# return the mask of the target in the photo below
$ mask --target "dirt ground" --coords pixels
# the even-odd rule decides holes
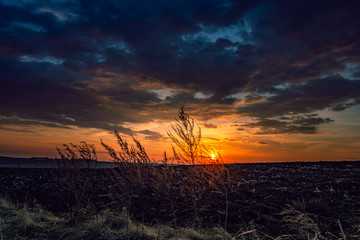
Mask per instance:
[[[161,223],[200,227],[224,226],[232,233],[256,229],[260,233],[276,238],[281,235],[292,234],[293,239],[301,239],[304,234],[314,234],[321,233],[319,239],[336,239],[341,238],[341,226],[348,239],[360,239],[360,162],[322,162],[310,163],[300,162],[297,163],[237,164],[225,165],[230,174],[230,180],[226,186],[208,187],[194,189],[193,199],[189,200],[183,193],[179,186],[170,190],[160,189],[162,185],[158,182],[145,183],[138,194],[125,189],[126,183],[119,184],[116,188],[118,179],[111,179],[114,173],[123,174],[121,170],[107,169],[84,169],[81,173],[94,176],[91,181],[83,184],[91,187],[83,192],[87,201],[91,203],[93,208],[99,211],[104,209],[123,210],[125,206],[133,218],[151,224]],[[74,187],[70,186],[63,170],[59,169],[0,168],[0,196],[20,203],[39,204],[46,209],[59,214],[63,214],[73,209],[75,204],[81,205],[85,202],[74,193]],[[133,196],[126,196],[131,192]]]

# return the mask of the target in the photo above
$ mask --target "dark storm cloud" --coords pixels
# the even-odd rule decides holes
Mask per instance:
[[[324,119],[319,117],[315,117],[307,115],[308,116],[298,116],[290,118],[286,120],[283,118],[282,120],[268,119],[262,119],[256,122],[242,125],[248,127],[255,127],[261,129],[255,133],[259,135],[272,134],[282,134],[286,133],[295,134],[314,134],[318,133],[317,130],[318,125],[334,121],[328,118]]]
[[[325,78],[315,79],[299,85],[292,85],[283,89],[272,89],[271,93],[275,94],[268,97],[262,97],[266,100],[256,103],[250,104],[247,106],[238,108],[239,112],[251,116],[262,118],[280,116],[291,114],[297,114],[310,113],[318,110],[331,109],[336,111],[340,111],[359,103],[360,99],[360,81],[356,80],[351,80],[345,79],[340,76],[334,76]],[[246,99],[259,99],[258,95],[253,96],[249,95]]]
[[[360,77],[360,71],[358,71],[354,73],[353,72],[352,77],[357,78],[359,79]]]
[[[224,0],[172,1],[14,1],[0,0],[0,98],[1,102],[0,115],[8,118],[15,116],[28,122],[51,123],[64,126],[74,126],[112,130],[117,129],[126,134],[136,134],[132,130],[121,126],[124,122],[143,123],[157,119],[173,119],[168,112],[184,106],[204,120],[231,114],[248,115],[257,118],[258,123],[247,127],[263,127],[263,132],[316,133],[318,125],[329,121],[295,123],[293,117],[326,109],[341,111],[359,104],[359,82],[335,75],[351,65],[360,66],[360,31],[359,4],[334,1],[230,1]],[[247,92],[246,105],[235,110],[233,94]],[[152,91],[157,88],[171,89],[175,92],[163,98]],[[281,120],[267,128],[268,119],[290,115],[291,121]],[[142,132],[150,138],[161,138],[156,133]],[[199,92],[208,96],[203,98],[194,97]],[[355,72],[352,77],[357,78],[359,74]],[[304,117],[309,122],[312,118]]]
[[[335,76],[326,78],[315,79],[303,84],[295,85],[291,85],[282,89],[272,89],[270,97],[262,97],[260,102],[256,102],[243,107],[238,108],[239,112],[256,118],[257,122],[243,125],[249,127],[260,127],[259,134],[294,133],[312,134],[317,133],[318,125],[334,121],[328,118],[323,119],[315,116],[317,114],[308,115],[319,110],[329,109],[335,111],[342,111],[355,105],[360,103],[360,81],[347,80],[339,76]],[[246,96],[245,102],[254,99],[259,100],[257,93],[255,96]],[[275,117],[280,117],[280,120],[270,119]],[[302,116],[307,113],[306,117]]]
[[[282,1],[277,1],[269,4],[263,18],[259,19],[252,17],[256,23],[252,33],[253,41],[257,43],[258,56],[259,72],[254,77],[252,85],[256,86],[273,85],[287,81],[302,81],[312,78],[317,77],[323,73],[336,71],[342,69],[347,61],[353,62],[355,53],[359,53],[360,45],[356,39],[360,37],[360,30],[354,26],[360,24],[360,19],[356,13],[359,9],[359,4],[340,4],[336,1],[294,1],[290,2]],[[265,10],[255,10],[260,12]]]
[[[159,141],[157,140],[161,140],[165,137],[164,136],[157,132],[156,132],[149,130],[143,130],[135,132],[137,133],[145,135],[145,139],[154,140]]]
[[[49,63],[23,63],[15,61],[7,57],[6,59],[0,59],[0,63],[4,68],[0,85],[0,100],[2,103],[0,116],[16,116],[23,121],[13,121],[12,124],[21,125],[28,125],[32,123],[36,125],[43,125],[50,126],[48,122],[52,122],[54,127],[73,125],[81,127],[98,128],[104,129],[110,131],[116,129],[120,132],[130,134],[134,133],[129,129],[121,127],[121,122],[137,122],[142,120],[134,117],[135,111],[146,103],[151,103],[159,101],[155,95],[145,91],[133,90],[127,83],[114,85],[97,89],[87,86],[68,72],[60,67]],[[1,124],[10,124],[11,122],[8,117],[6,122],[0,121]]]
[[[57,128],[65,128],[69,129],[70,128],[63,125],[57,123],[47,122],[36,121],[32,120],[22,119],[16,116],[14,116],[12,117],[0,118],[0,125],[6,125],[30,126],[41,126]]]

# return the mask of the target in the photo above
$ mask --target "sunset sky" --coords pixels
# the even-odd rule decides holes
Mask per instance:
[[[114,129],[127,139],[132,135],[138,138],[153,159],[160,159],[164,150],[170,151],[171,142],[167,135],[179,109],[183,106],[201,128],[204,142],[219,149],[226,162],[311,161],[326,160],[360,160],[360,4],[356,1],[237,1],[219,0],[143,1],[131,0],[127,1],[57,0],[46,1],[26,0],[0,0],[0,156],[25,157],[57,157],[56,148],[64,143],[85,141],[96,144],[100,160],[109,159],[100,145],[100,139],[115,147]]]

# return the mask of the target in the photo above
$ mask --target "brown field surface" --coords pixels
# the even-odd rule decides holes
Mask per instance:
[[[233,164],[224,166],[230,174],[226,181],[202,182],[201,174],[197,176],[193,174],[189,183],[189,173],[194,166],[152,166],[153,171],[143,176],[141,183],[128,180],[132,177],[127,168],[99,169],[54,169],[36,168],[0,168],[0,196],[16,203],[25,203],[30,206],[39,204],[45,209],[59,216],[84,209],[93,214],[106,210],[117,211],[127,210],[132,219],[149,225],[164,224],[187,227],[206,228],[217,226],[225,227],[233,235],[237,232],[255,230],[264,237],[287,235],[293,237],[284,239],[301,239],[306,233],[322,239],[341,239],[343,231],[349,239],[358,239],[360,231],[360,162],[320,162],[312,163],[298,162],[292,163],[243,164]],[[193,187],[184,185],[194,183]]]

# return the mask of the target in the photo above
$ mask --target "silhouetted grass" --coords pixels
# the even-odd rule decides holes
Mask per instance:
[[[229,204],[237,200],[230,197],[233,190],[240,182],[233,182],[228,169],[224,164],[219,153],[215,151],[216,158],[211,157],[215,150],[210,147],[205,146],[201,140],[201,130],[190,116],[181,109],[172,128],[172,132],[167,132],[174,144],[172,148],[172,157],[165,152],[162,160],[157,162],[149,158],[145,149],[137,139],[133,137],[133,145],[128,143],[116,130],[115,135],[118,146],[118,150],[101,141],[102,146],[107,150],[112,160],[117,164],[117,168],[105,170],[101,172],[104,176],[100,176],[93,164],[97,162],[95,147],[84,142],[80,145],[64,145],[65,149],[59,151],[61,158],[59,166],[63,173],[59,180],[71,195],[74,200],[68,207],[69,214],[66,221],[71,223],[71,227],[63,232],[60,239],[120,239],[148,239],[289,239],[328,239],[323,236],[336,236],[329,231],[321,233],[317,224],[311,216],[305,212],[308,203],[304,201],[293,201],[293,206],[287,204],[283,211],[275,213],[279,216],[281,228],[288,234],[277,237],[272,237],[265,233],[266,229],[258,230],[253,222],[243,224],[244,228],[240,228],[232,238],[226,231],[228,227]],[[96,201],[101,192],[101,197],[107,197],[112,203],[106,206],[96,206]],[[217,229],[221,234],[211,234],[201,233],[193,229]],[[339,231],[335,231],[345,239],[345,234],[339,221]],[[134,219],[141,223],[136,224],[129,219]],[[159,227],[146,227],[150,223]],[[166,227],[162,224],[167,223]]]
[[[110,186],[102,186],[113,199],[114,203],[125,207],[132,215],[136,215],[144,223],[147,216],[147,202],[151,201],[147,196],[153,196],[158,199],[163,199],[161,208],[169,209],[172,217],[171,225],[178,227],[177,213],[179,208],[190,209],[187,219],[192,219],[191,223],[194,228],[203,226],[201,215],[213,214],[212,218],[217,218],[220,225],[227,229],[228,203],[228,190],[231,186],[229,173],[223,162],[220,154],[212,148],[204,145],[201,139],[201,130],[190,116],[181,109],[176,119],[176,123],[168,134],[174,143],[173,148],[173,156],[169,157],[164,153],[163,159],[158,162],[150,159],[145,149],[136,138],[132,137],[134,145],[129,144],[116,130],[114,133],[120,150],[116,150],[101,140],[101,144],[108,152],[112,160],[117,164],[118,168],[107,171],[106,178],[110,180]],[[58,149],[60,155],[59,166],[64,172],[62,180],[66,189],[71,192],[75,201],[69,207],[73,219],[86,215],[82,210],[86,209],[92,214],[93,207],[92,196],[101,183],[95,181],[95,173],[90,173],[97,161],[95,147],[83,141],[81,145],[64,144],[64,150]],[[223,198],[223,206],[205,206],[203,199],[220,194]],[[186,166],[183,168],[175,168],[173,164]],[[225,209],[221,213],[217,210],[221,208]],[[214,159],[211,154],[216,155]]]

